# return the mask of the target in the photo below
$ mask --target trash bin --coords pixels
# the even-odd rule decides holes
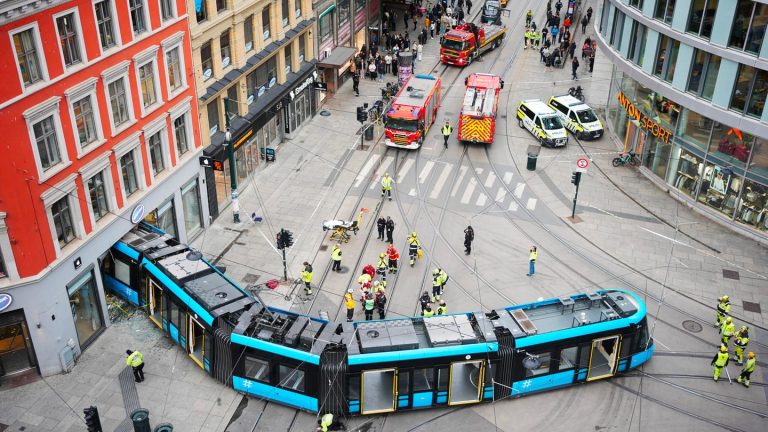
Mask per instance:
[[[366,127],[365,130],[364,134],[365,138],[366,141],[370,141],[373,140],[374,136],[374,128],[372,124]]]
[[[145,409],[135,409],[131,414],[131,418],[134,428],[134,432],[151,432],[151,428],[149,418],[149,411]]]
[[[173,432],[174,429],[171,423],[163,423],[156,426],[153,432]]]
[[[532,145],[528,147],[527,154],[527,170],[531,171],[535,171],[538,157],[541,147],[539,146]]]

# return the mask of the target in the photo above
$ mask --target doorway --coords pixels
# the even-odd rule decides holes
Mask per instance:
[[[482,385],[484,381],[484,361],[465,361],[451,364],[450,373],[450,380],[448,398],[448,405],[455,405],[475,403],[480,402],[482,393]]]
[[[148,286],[147,299],[149,316],[151,321],[155,323],[158,327],[163,328],[162,305],[163,307],[163,291],[161,287],[151,279],[148,279]]]
[[[396,369],[382,369],[384,370],[363,371],[362,376],[361,388],[362,386],[361,409],[361,414],[370,414],[391,412],[395,411],[397,396],[397,374]]]
[[[617,335],[593,340],[591,348],[589,368],[586,380],[589,381],[610,377],[615,375],[617,354],[619,351],[620,336]]]
[[[202,368],[204,368],[205,344],[205,328],[192,316],[187,313],[188,327],[188,352],[190,357]]]
[[[31,341],[22,310],[18,310],[12,312],[4,313],[0,319],[0,377],[12,375],[33,369],[37,366],[34,352]]]

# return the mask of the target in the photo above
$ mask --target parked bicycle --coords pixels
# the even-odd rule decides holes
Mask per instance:
[[[613,159],[611,164],[615,167],[627,165],[635,166],[639,165],[640,161],[636,153],[629,152],[629,153],[620,154],[620,156]]]
[[[571,87],[568,92],[568,94],[582,101],[583,102],[585,101],[585,97],[583,93],[583,90],[581,86],[576,86],[578,87]]]
[[[385,103],[389,103],[390,100],[393,99],[399,90],[399,83],[394,83],[388,82],[385,87],[381,88],[382,99],[383,99]]]

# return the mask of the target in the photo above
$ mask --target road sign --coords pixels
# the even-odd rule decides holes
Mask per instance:
[[[581,157],[583,158],[578,158],[576,163],[577,167],[581,170],[586,170],[589,164],[589,160],[587,158]]]

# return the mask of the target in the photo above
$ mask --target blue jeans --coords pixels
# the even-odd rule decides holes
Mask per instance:
[[[530,262],[529,260],[529,272],[528,274],[529,276],[534,275],[535,271],[535,261],[531,260]]]

